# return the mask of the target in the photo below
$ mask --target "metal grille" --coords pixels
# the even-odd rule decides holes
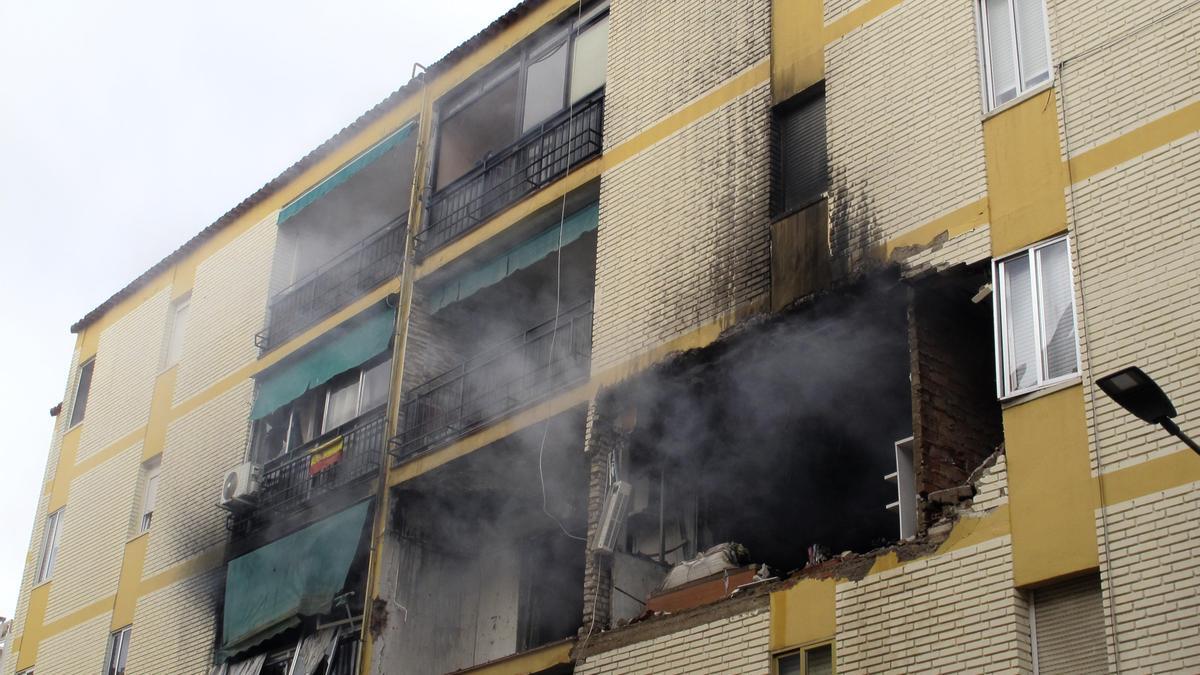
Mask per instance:
[[[372,235],[275,296],[270,305],[267,329],[256,336],[256,345],[264,352],[274,348],[363,295],[385,281],[399,274],[404,252],[407,214],[394,220],[381,230]]]
[[[592,305],[588,302],[562,314],[557,321],[557,332],[554,320],[543,323],[508,341],[477,356],[413,389],[404,402],[404,425],[401,434],[391,441],[391,450],[397,459],[405,458],[457,438],[565,388],[585,377],[589,371],[591,350]]]
[[[376,476],[386,434],[386,405],[317,438],[293,452],[266,464],[263,468],[261,480],[256,494],[257,504],[252,512],[239,516],[231,515],[227,526],[236,534],[245,535],[264,523],[271,515],[297,510],[313,499],[346,486]],[[310,462],[315,449],[341,436],[343,440],[341,455],[337,462],[315,475],[309,475]]]
[[[570,109],[550,118],[507,148],[485,159],[481,165],[436,193],[430,199],[426,227],[418,236],[420,251],[426,254],[472,230],[488,218],[527,195],[562,177],[568,170],[599,154],[602,150],[603,90],[600,90]]]

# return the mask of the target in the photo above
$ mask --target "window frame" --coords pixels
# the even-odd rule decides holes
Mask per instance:
[[[102,675],[108,675],[112,673],[123,675],[128,672],[127,664],[128,658],[128,649],[131,637],[132,625],[126,626],[110,633],[103,666]],[[115,666],[121,663],[123,659],[125,666],[121,671],[115,670]],[[116,656],[117,662],[112,662]]]
[[[770,208],[772,221],[778,221],[808,208],[828,198],[831,181],[829,162],[828,123],[828,113],[825,80],[822,81],[796,94],[772,109],[771,128],[771,183]],[[801,113],[809,107],[819,103],[821,107],[821,115],[824,126],[824,144],[822,148],[824,171],[824,184],[819,192],[797,198],[795,204],[788,205],[785,175],[786,158],[783,150],[784,140],[783,128],[785,120]]]
[[[169,309],[169,320],[165,337],[165,342],[163,350],[163,361],[159,370],[166,370],[178,364],[183,353],[183,342],[186,338],[187,330],[187,325],[190,320],[190,309],[191,295],[189,292],[172,302]],[[183,322],[181,326],[179,317],[183,312]],[[177,334],[179,341],[176,345]]]
[[[1036,243],[992,261],[993,309],[997,399],[1008,400],[1079,378],[1082,372],[1080,351],[1072,248],[1069,235],[1065,233]],[[1060,243],[1065,243],[1067,255],[1067,273],[1071,291],[1071,314],[1074,339],[1075,367],[1073,372],[1047,379],[1045,375],[1045,358],[1046,346],[1044,316],[1042,310],[1041,261],[1036,252]],[[1020,389],[1010,390],[1008,380],[1009,351],[1011,344],[1008,316],[1008,294],[1004,280],[1004,265],[1022,258],[1029,260],[1031,305],[1037,354],[1036,364],[1037,370],[1035,383]]]
[[[779,664],[781,660],[793,657],[799,657],[801,675],[808,675],[808,657],[811,652],[828,647],[830,651],[832,674],[836,675],[837,671],[836,662],[836,649],[833,641],[824,641],[796,648],[792,648],[772,654],[770,675],[780,675]]]
[[[146,508],[151,505],[152,497],[151,490],[153,486],[153,500],[156,506],[157,485],[161,472],[161,461],[148,465],[145,471],[145,479],[142,494],[138,535],[143,534],[151,529],[155,508]]]
[[[1014,61],[1014,70],[1017,88],[1013,97],[997,104],[992,75],[992,58],[991,43],[988,33],[988,11],[986,6],[987,0],[975,0],[978,41],[984,88],[985,109],[990,112],[1017,101],[1030,92],[1035,91],[1053,81],[1054,62],[1052,56],[1049,29],[1049,18],[1045,0],[1040,1],[1042,14],[1043,36],[1045,41],[1047,62],[1047,76],[1044,80],[1032,86],[1026,86],[1021,71],[1022,60],[1017,25],[1016,0],[1005,0],[1012,27],[1010,38]]]
[[[94,380],[96,356],[92,356],[80,364],[76,369],[75,388],[68,422],[67,431],[75,428],[84,422],[88,400],[90,396],[90,389]],[[84,369],[88,369],[87,384],[86,389],[80,386],[83,382]],[[82,393],[82,412],[80,409],[81,395]]]
[[[53,576],[54,567],[57,561],[57,554],[61,538],[62,522],[65,511],[65,505],[47,515],[43,533],[42,546],[40,551],[35,586],[51,581]]]

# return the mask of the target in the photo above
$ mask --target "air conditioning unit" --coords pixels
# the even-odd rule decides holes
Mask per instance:
[[[219,506],[232,511],[244,510],[253,506],[255,502],[254,493],[258,487],[260,467],[252,462],[243,462],[226,473],[222,486]]]
[[[602,511],[594,550],[598,553],[610,555],[616,550],[617,538],[625,519],[631,501],[632,487],[629,483],[617,480],[610,490]]]

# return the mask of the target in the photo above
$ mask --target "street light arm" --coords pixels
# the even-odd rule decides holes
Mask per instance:
[[[1183,432],[1173,420],[1169,418],[1165,418],[1160,421],[1161,426],[1168,432],[1177,437],[1197,454],[1200,455],[1200,444],[1198,444]]]

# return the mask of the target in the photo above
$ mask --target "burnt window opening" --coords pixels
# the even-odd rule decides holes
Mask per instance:
[[[828,296],[804,310],[752,328],[635,380],[615,396],[637,407],[638,423],[622,456],[615,457],[615,479],[633,485],[623,544],[614,556],[613,585],[627,592],[650,585],[653,564],[665,569],[723,542],[737,542],[748,550],[747,561],[787,572],[848,550],[865,551],[897,539],[897,517],[885,507],[896,499],[895,487],[881,478],[895,469],[895,441],[911,434],[905,289],[894,281],[886,280]],[[628,565],[640,568],[630,577],[621,573]]]
[[[581,623],[583,599],[587,495],[587,474],[582,455],[584,411],[574,410],[506,438],[400,486],[394,494],[389,545],[395,547],[394,569],[381,572],[395,580],[396,602],[405,607],[406,620],[389,645],[389,658],[415,672],[450,672],[503,657],[575,635]]]
[[[829,188],[829,174],[826,137],[825,84],[821,83],[779,105],[774,111],[772,124],[772,212],[778,217],[794,212],[818,200]]]
[[[507,147],[524,134],[535,131],[541,123],[568,107],[576,104],[604,86],[608,23],[608,2],[595,3],[581,14],[571,11],[560,21],[543,29],[504,56],[485,73],[448,95],[439,107],[434,189],[440,190],[464,175],[491,155]]]

